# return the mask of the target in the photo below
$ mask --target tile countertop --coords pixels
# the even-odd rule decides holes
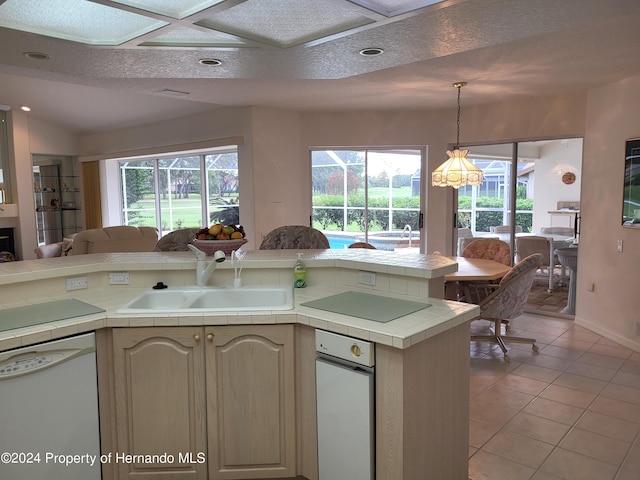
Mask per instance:
[[[319,285],[295,290],[295,308],[288,311],[275,311],[204,314],[200,313],[190,314],[119,315],[114,311],[146,289],[137,287],[97,288],[69,292],[63,297],[38,299],[43,302],[67,298],[74,298],[105,309],[105,313],[90,315],[0,332],[0,351],[106,327],[219,325],[298,323],[400,348],[405,348],[470,320],[478,314],[478,306],[432,298],[419,298],[361,290],[378,295],[423,301],[432,306],[386,323],[381,323],[301,306],[301,303],[358,288]],[[154,253],[130,254],[96,254],[0,264],[0,285],[104,271],[113,271],[120,268],[128,270],[179,270],[195,268],[194,256],[189,252]],[[303,258],[308,267],[334,267],[365,270],[422,278],[436,278],[457,270],[457,265],[446,257],[364,250],[355,252],[346,250],[306,250]],[[243,261],[244,268],[291,268],[295,262],[296,250],[249,251]],[[220,267],[232,268],[231,262],[224,262]]]

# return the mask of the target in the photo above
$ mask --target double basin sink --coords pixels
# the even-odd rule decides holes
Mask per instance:
[[[294,308],[293,291],[291,286],[278,285],[280,286],[252,286],[233,288],[199,287],[195,286],[176,289],[163,289],[146,291],[115,312],[126,314],[149,313],[177,313],[220,312],[224,311],[237,312],[267,310],[290,310]]]

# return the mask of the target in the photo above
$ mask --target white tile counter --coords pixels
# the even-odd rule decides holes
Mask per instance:
[[[173,288],[195,284],[195,256],[189,252],[95,254],[7,263],[0,264],[0,303],[3,309],[65,298],[74,298],[105,309],[105,313],[95,314],[7,331],[0,331],[0,351],[104,327],[297,323],[348,335],[403,349],[470,320],[478,313],[477,306],[429,297],[429,291],[441,285],[443,275],[457,270],[457,265],[446,257],[359,249],[345,250],[305,250],[303,260],[307,269],[308,288],[295,290],[295,307],[291,311],[190,314],[119,315],[114,312],[137,295],[161,281]],[[429,303],[430,307],[385,323],[381,323],[301,306],[300,303],[332,295],[347,290],[361,291],[373,294]],[[293,269],[297,250],[249,251],[243,261],[242,277],[244,285],[290,284],[293,280]],[[210,281],[209,286],[229,286],[233,284],[233,267],[228,259],[217,267]],[[88,289],[66,291],[66,278],[88,277]],[[109,272],[129,272],[130,285],[109,285]],[[376,286],[361,285],[358,281],[358,271],[376,272]]]

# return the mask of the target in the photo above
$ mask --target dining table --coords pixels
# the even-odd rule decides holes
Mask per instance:
[[[460,299],[459,292],[462,291],[463,296],[467,299],[471,298],[469,287],[469,282],[494,281],[499,281],[512,267],[496,261],[487,259],[482,259],[458,256],[449,256],[449,258],[458,263],[458,271],[445,275],[445,299],[456,300]]]

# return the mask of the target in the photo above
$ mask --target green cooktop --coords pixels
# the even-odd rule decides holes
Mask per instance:
[[[432,306],[427,303],[418,302],[387,297],[359,292],[349,291],[338,294],[307,302],[301,303],[301,306],[305,306],[335,313],[342,314],[378,322],[384,323]]]
[[[81,316],[104,312],[105,310],[75,299],[67,299],[63,300],[28,305],[14,308],[10,308],[0,311],[0,331],[6,331],[66,319],[75,318]]]

